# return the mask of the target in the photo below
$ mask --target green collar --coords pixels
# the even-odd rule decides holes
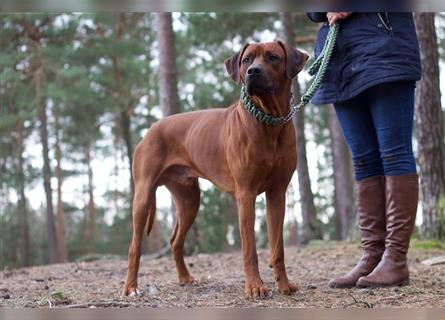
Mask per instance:
[[[294,97],[292,93],[291,94],[290,104],[291,108],[290,112],[286,115],[282,117],[276,117],[270,114],[265,113],[255,106],[255,105],[249,97],[244,83],[241,88],[241,99],[245,109],[259,121],[267,125],[275,126],[282,125],[290,121],[297,110],[298,109],[295,103]]]

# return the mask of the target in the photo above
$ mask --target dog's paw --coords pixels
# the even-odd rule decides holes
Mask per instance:
[[[180,286],[191,285],[195,285],[197,284],[197,280],[192,276],[191,275],[187,275],[179,278],[179,282]]]
[[[259,299],[263,299],[268,297],[268,290],[266,285],[260,280],[252,282],[246,282],[245,287],[245,294],[247,298]]]
[[[128,289],[124,289],[123,294],[123,296],[130,297],[136,297],[141,295],[141,292],[136,288],[130,288]]]
[[[295,283],[287,281],[285,282],[278,282],[277,285],[278,291],[282,294],[287,295],[291,295],[296,292],[298,291],[298,287]]]

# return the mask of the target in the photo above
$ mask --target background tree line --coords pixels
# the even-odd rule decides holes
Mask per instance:
[[[90,253],[126,255],[131,232],[131,202],[133,191],[131,170],[133,150],[151,124],[163,116],[210,107],[228,105],[240,96],[238,90],[226,74],[222,62],[246,42],[281,38],[291,45],[311,51],[319,25],[309,22],[303,13],[226,14],[206,13],[200,14],[99,13],[95,14],[2,14],[0,43],[1,107],[0,137],[1,211],[0,251],[2,268],[69,261]],[[288,245],[305,244],[312,240],[350,240],[355,238],[355,209],[350,156],[332,107],[308,107],[294,118],[297,138],[298,167],[288,191],[286,227],[286,241]],[[445,170],[444,121],[439,80],[445,45],[445,18],[442,14],[414,14],[422,53],[424,75],[418,86],[415,135],[417,159],[422,182],[421,199],[421,217],[417,237],[443,240],[445,236]],[[239,249],[239,241],[236,206],[230,196],[221,193],[204,181],[200,212],[186,242],[188,254]],[[154,229],[144,248],[145,253],[159,253],[166,247],[174,218],[174,205],[163,195]],[[264,197],[258,199],[256,226],[259,246],[266,246]],[[303,72],[292,86],[297,98],[310,80]]]

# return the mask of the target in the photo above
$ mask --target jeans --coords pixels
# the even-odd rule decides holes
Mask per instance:
[[[355,173],[355,180],[359,181],[365,178],[378,175],[397,176],[416,172],[416,165],[412,147],[412,136],[414,112],[414,104],[415,82],[411,81],[383,83],[370,88],[357,96],[347,101],[335,104],[335,110],[344,134],[345,139],[351,151]]]

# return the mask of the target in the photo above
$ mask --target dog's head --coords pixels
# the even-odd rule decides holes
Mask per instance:
[[[228,72],[232,79],[238,84],[242,81],[246,86],[249,95],[254,95],[273,94],[278,91],[283,84],[293,79],[303,68],[308,58],[307,54],[295,49],[280,41],[272,42],[252,44],[245,45],[240,52],[225,60],[225,65]]]

